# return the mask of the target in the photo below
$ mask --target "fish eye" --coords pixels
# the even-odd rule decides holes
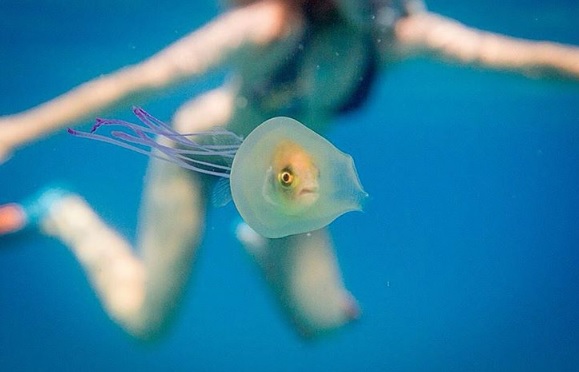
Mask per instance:
[[[294,175],[292,171],[289,167],[287,167],[283,169],[278,174],[278,180],[282,187],[287,187],[285,188],[292,186],[294,179]]]

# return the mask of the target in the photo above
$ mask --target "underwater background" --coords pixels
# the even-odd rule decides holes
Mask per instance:
[[[579,85],[575,83],[533,80],[505,73],[470,69],[422,59],[403,63],[381,74],[368,103],[359,111],[340,118],[326,137],[354,157],[363,184],[372,197],[363,213],[349,213],[331,225],[346,285],[359,300],[363,313],[360,321],[315,342],[303,342],[284,321],[255,267],[235,239],[232,226],[238,218],[233,206],[212,210],[196,272],[175,323],[163,339],[149,345],[133,340],[106,316],[73,256],[59,243],[32,233],[0,238],[0,370],[187,370],[202,371],[245,370],[417,371],[579,371]],[[51,98],[84,81],[146,57],[211,19],[220,11],[216,1],[172,0],[161,7],[154,0],[94,1],[52,0],[0,0],[0,115],[18,112]],[[134,241],[137,211],[147,158],[125,150],[72,137],[63,132],[21,150],[0,168],[0,204],[25,198],[51,183],[65,183],[84,196],[111,225]],[[524,38],[552,40],[579,46],[579,2],[572,0],[536,1],[520,0],[428,0],[429,9],[478,28]],[[221,83],[224,72],[217,73],[160,94],[143,107],[166,121],[181,102]],[[114,116],[132,120],[129,106]]]

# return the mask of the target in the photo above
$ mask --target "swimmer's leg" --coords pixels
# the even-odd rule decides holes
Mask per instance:
[[[236,235],[257,263],[276,298],[291,321],[301,335],[308,338],[317,336],[342,326],[359,316],[359,308],[353,296],[345,289],[327,228],[303,234],[277,239],[269,239],[261,237],[245,224],[240,224]]]
[[[41,227],[44,232],[57,238],[67,245],[83,267],[89,280],[110,316],[131,334],[143,338],[152,338],[165,329],[175,310],[190,275],[204,225],[205,211],[205,188],[203,179],[169,163],[153,160],[148,171],[140,227],[139,245],[141,249],[139,257],[131,248],[125,239],[104,223],[86,202],[77,195],[68,195],[57,202],[41,222]]]
[[[57,237],[68,246],[84,268],[90,281],[110,316],[130,333],[140,338],[152,338],[164,330],[174,314],[193,267],[197,249],[203,232],[209,183],[207,177],[198,175],[166,162],[152,159],[147,174],[138,232],[138,256],[131,248],[125,239],[105,224],[86,202],[77,195],[70,195],[54,205],[42,223],[42,229],[48,234]],[[210,105],[214,111],[205,109],[205,122],[189,121],[187,115],[176,116],[175,127],[185,132],[197,132],[216,125],[226,125],[219,118],[226,117],[232,109],[225,104],[231,100],[227,100],[219,104]],[[189,105],[201,107],[204,102],[217,99],[212,97],[223,97],[225,91],[217,90],[192,101]]]
[[[148,177],[138,233],[143,262],[147,273],[146,291],[139,327],[150,328],[150,324],[158,325],[160,329],[169,322],[179,303],[186,284],[189,279],[204,230],[207,202],[211,187],[209,177],[189,172],[172,164],[160,161],[153,161],[149,169]]]

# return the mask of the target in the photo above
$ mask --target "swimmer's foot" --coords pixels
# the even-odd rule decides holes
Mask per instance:
[[[27,229],[38,228],[53,207],[68,197],[74,194],[64,188],[52,186],[43,189],[34,195],[19,203],[11,203],[0,206],[0,236],[18,232]]]
[[[0,205],[0,236],[17,232],[23,229],[27,224],[28,219],[23,207],[17,203],[8,203],[10,204]]]

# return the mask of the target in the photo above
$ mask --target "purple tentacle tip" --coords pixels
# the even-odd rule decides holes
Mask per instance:
[[[96,118],[93,126],[90,131],[90,133],[94,133],[97,129],[103,125],[105,125],[107,121],[106,119],[98,118]]]

